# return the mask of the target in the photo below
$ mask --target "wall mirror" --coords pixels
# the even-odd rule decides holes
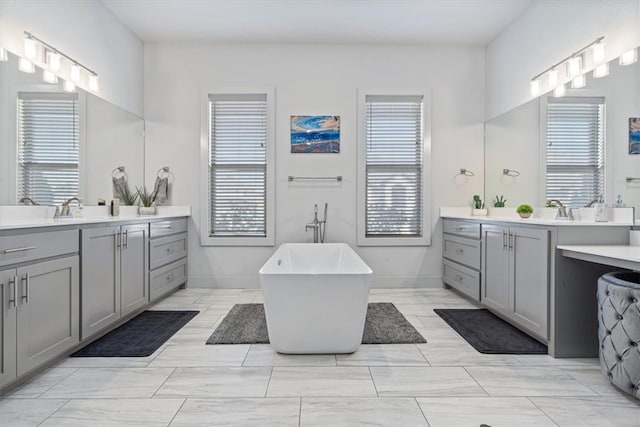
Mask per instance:
[[[18,187],[29,184],[22,181],[33,180],[30,188],[58,186],[56,201],[79,195],[87,205],[96,205],[99,197],[109,201],[113,195],[112,173],[118,174],[117,168],[124,167],[131,191],[144,184],[144,120],[133,114],[81,89],[70,92],[63,91],[61,83],[44,83],[42,70],[36,67],[34,73],[26,73],[18,70],[18,57],[10,53],[7,61],[0,63],[0,161],[0,205],[15,205],[19,200]],[[28,127],[32,134],[47,135],[47,140],[43,142],[37,153],[27,153],[19,141],[27,139],[19,134]],[[77,144],[70,147],[76,154],[61,153],[59,148],[51,148],[53,155],[47,153],[50,144],[56,145],[56,135],[71,132]],[[76,170],[56,172],[38,170],[29,175],[24,172],[25,164],[35,164],[34,168],[57,168],[73,155],[77,160]],[[41,100],[71,100],[70,114],[57,114],[59,107]],[[32,194],[36,202],[50,204],[52,199],[38,201],[38,194]],[[76,188],[67,184],[77,179]],[[37,125],[32,123],[34,115],[38,115]],[[56,108],[55,114],[51,112],[51,108]]]
[[[522,203],[543,206],[546,200],[546,185],[547,103],[550,95],[544,95],[490,120],[485,123],[485,199],[491,208],[496,195],[503,195],[507,200],[506,207],[515,207]],[[635,206],[636,216],[640,215],[640,181],[627,178],[640,178],[640,154],[629,154],[629,118],[640,117],[640,61],[623,67],[615,60],[609,63],[610,71],[608,76],[596,79],[588,72],[586,86],[581,89],[568,89],[565,97],[604,98],[604,138],[605,142],[604,159],[604,197],[607,204],[613,205],[619,196],[627,207]],[[505,168],[509,170],[509,174],[504,173]]]

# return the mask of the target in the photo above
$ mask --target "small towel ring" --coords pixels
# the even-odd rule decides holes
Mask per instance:
[[[125,177],[125,180],[128,180],[128,175],[126,171],[124,166],[119,166],[113,170],[111,174],[113,178]]]
[[[520,172],[515,170],[507,169],[503,169],[503,175],[514,177],[520,176]]]
[[[170,170],[169,166],[162,166],[156,173],[156,177],[161,178],[173,178],[173,174]]]

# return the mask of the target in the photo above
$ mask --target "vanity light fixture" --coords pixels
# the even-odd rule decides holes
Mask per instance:
[[[95,71],[87,67],[71,57],[62,52],[55,47],[47,43],[29,32],[24,31],[25,57],[32,59],[36,58],[38,50],[38,44],[42,47],[44,54],[44,62],[51,72],[56,73],[60,71],[64,65],[62,58],[69,62],[69,80],[65,80],[64,87],[65,91],[75,91],[76,87],[75,83],[80,82],[83,69],[88,75],[88,82],[89,90],[96,92],[99,90],[98,75]]]
[[[67,92],[74,92],[76,88],[76,85],[72,82],[68,80],[65,80],[63,86],[64,90]]]
[[[603,42],[604,36],[601,36],[582,48],[549,67],[531,79],[531,94],[535,96],[551,90],[555,90],[560,82],[559,70],[565,66],[567,77],[572,78],[580,75],[585,72],[585,68],[590,68],[589,64],[594,65],[599,64],[604,61],[604,44]],[[556,96],[563,96],[566,87],[556,89],[558,93],[562,93],[562,95],[553,95]],[[547,85],[543,88],[542,82],[545,75]],[[591,50],[591,55],[586,54]]]
[[[556,86],[553,92],[553,96],[556,97],[563,97],[566,93],[566,86],[563,84],[559,84],[561,85]]]
[[[593,44],[592,49],[592,59],[595,65],[603,62],[605,59],[605,45],[603,41],[602,43],[602,39],[596,42],[598,43]]]
[[[633,49],[627,51],[622,54],[619,59],[619,64],[624,66],[625,65],[629,65],[634,63],[637,62],[638,58],[638,52],[637,48],[633,48]]]
[[[595,68],[593,71],[593,77],[596,78],[600,78],[609,75],[609,64],[607,63],[603,63]]]
[[[20,57],[18,66],[19,70],[28,73],[34,73],[35,71],[35,67],[33,63],[27,59]]]
[[[0,48],[0,62],[4,62],[8,61],[8,53],[6,49],[1,47]]]
[[[45,69],[44,71],[43,69],[43,81],[45,82],[54,84],[58,82],[58,76],[53,72]]]
[[[571,88],[575,89],[582,88],[586,86],[586,76],[584,74],[576,76],[572,81],[571,84]]]
[[[36,58],[37,52],[37,46],[36,41],[30,33],[25,32],[24,43],[24,56],[27,58],[32,60]]]
[[[76,64],[73,64],[70,69],[70,79],[74,82],[79,82],[80,80],[80,75],[81,71],[80,67]]]
[[[573,77],[578,75],[581,73],[582,69],[582,57],[580,54],[579,56],[575,56],[570,58],[568,62],[568,73],[569,77]]]

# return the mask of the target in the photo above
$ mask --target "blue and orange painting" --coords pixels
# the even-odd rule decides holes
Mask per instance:
[[[291,153],[340,153],[340,116],[309,116],[291,115]]]
[[[629,154],[640,154],[640,117],[636,118],[629,118]]]

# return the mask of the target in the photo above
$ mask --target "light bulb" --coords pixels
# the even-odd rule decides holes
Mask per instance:
[[[619,60],[619,64],[622,65],[629,65],[635,63],[638,59],[638,53],[636,48],[634,48],[630,50],[625,52],[620,56]]]
[[[609,64],[607,63],[603,63],[595,68],[593,71],[593,77],[595,78],[599,78],[607,76],[609,73]]]
[[[18,69],[22,71],[28,73],[34,73],[35,71],[35,67],[33,63],[27,59],[25,58],[20,58],[19,60]]]
[[[530,82],[530,85],[531,95],[536,96],[538,96],[540,93],[540,81],[538,80],[534,80]]]
[[[90,74],[88,81],[89,89],[94,92],[98,92],[99,90],[99,80],[97,75],[93,74],[91,76]]]
[[[556,87],[553,92],[553,96],[556,97],[561,97],[565,95],[566,93],[566,88],[564,84],[563,84],[556,86]]]
[[[48,83],[52,83],[53,84],[58,82],[58,78],[56,74],[55,74],[51,71],[47,70],[43,70],[43,81]]]
[[[33,39],[25,36],[24,41],[24,53],[25,57],[31,59],[35,59],[36,57],[37,48],[36,41]]]
[[[604,43],[600,42],[599,42],[592,47],[592,57],[594,64],[598,64],[604,61],[605,59],[605,47]]]
[[[76,87],[76,85],[72,82],[68,80],[66,80],[63,87],[65,91],[70,92],[71,92],[75,91]]]
[[[73,64],[70,69],[70,77],[73,82],[79,82],[80,80],[80,74],[81,70],[79,66],[77,64]]]
[[[549,87],[551,88],[555,87],[558,83],[558,71],[554,69],[553,69],[548,72],[548,77]]]
[[[51,71],[56,72],[60,70],[61,66],[61,58],[60,54],[54,51],[47,51],[47,62],[48,66]]]
[[[582,67],[582,60],[581,56],[577,56],[569,59],[568,64],[568,73],[570,77],[576,76],[576,75],[580,74]]]
[[[0,61],[3,62],[7,61],[8,59],[8,55],[7,50],[1,47],[0,48]]]
[[[574,89],[582,88],[586,86],[586,79],[585,75],[578,75],[573,79],[571,83],[571,87]]]

